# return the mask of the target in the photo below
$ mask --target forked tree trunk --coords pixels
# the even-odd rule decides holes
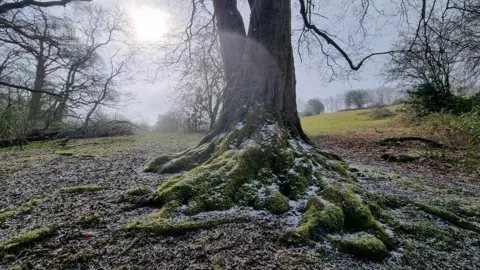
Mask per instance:
[[[301,127],[296,108],[295,79],[293,52],[291,42],[291,0],[261,0],[251,1],[251,16],[247,37],[235,0],[215,0],[214,2],[227,81],[221,115],[215,127],[200,143],[197,147],[176,155],[156,157],[145,168],[146,172],[169,173],[187,172],[169,179],[158,188],[155,196],[162,206],[159,213],[143,222],[130,224],[130,228],[162,232],[189,229],[191,224],[173,225],[170,218],[180,213],[187,217],[203,212],[229,209],[235,206],[264,210],[277,214],[293,211],[306,211],[299,228],[291,233],[297,238],[306,239],[329,233],[337,233],[345,229],[356,231],[367,231],[377,236],[381,241],[376,238],[368,239],[379,247],[375,249],[381,257],[386,255],[385,244],[391,247],[392,241],[385,231],[374,218],[368,207],[361,202],[354,192],[364,191],[355,181],[354,175],[348,171],[348,166],[336,156],[321,151],[310,144]],[[305,209],[296,209],[290,206],[290,201],[307,202]],[[323,200],[332,202],[324,204]]]
[[[202,142],[208,141],[219,134],[227,132],[238,123],[242,123],[259,127],[264,124],[271,123],[276,123],[292,136],[308,141],[308,138],[302,130],[296,107],[295,76],[293,53],[291,42],[291,18],[290,1],[251,1],[251,15],[247,37],[242,18],[237,9],[236,0],[215,0],[214,4],[220,37],[220,43],[227,84],[224,95],[225,99],[220,116],[215,128],[205,138]]]

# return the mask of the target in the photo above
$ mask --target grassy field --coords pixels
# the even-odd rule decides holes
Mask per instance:
[[[358,131],[376,127],[379,126],[384,125],[391,121],[393,117],[378,119],[374,119],[371,115],[372,109],[364,109],[362,110],[355,110],[329,113],[305,117],[301,118],[302,127],[308,135],[313,136],[353,131]],[[389,106],[388,109],[394,111],[399,106]]]
[[[104,157],[122,154],[128,154],[140,149],[147,149],[152,152],[167,153],[174,153],[178,148],[194,147],[203,136],[202,134],[144,134],[142,135],[125,136],[83,139],[73,139],[64,147],[56,146],[55,141],[33,142],[24,146],[15,146],[7,148],[1,148],[0,153],[5,152],[20,152],[29,153],[29,157],[32,158],[36,156],[41,158],[44,157],[61,155],[62,156],[91,156]]]

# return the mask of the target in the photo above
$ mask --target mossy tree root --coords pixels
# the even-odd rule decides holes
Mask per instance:
[[[192,228],[200,228],[230,221],[222,218],[214,221],[193,222],[188,218],[203,212],[228,210],[234,207],[243,207],[264,210],[276,214],[280,214],[293,210],[290,201],[308,202],[298,228],[292,231],[291,235],[301,236],[306,239],[318,239],[328,233],[340,233],[346,231],[361,231],[371,233],[388,247],[392,247],[393,241],[358,195],[366,192],[356,181],[356,176],[338,156],[321,151],[304,141],[293,137],[276,124],[266,125],[256,128],[240,125],[231,132],[215,136],[208,142],[203,141],[198,147],[173,156],[155,158],[144,170],[151,172],[166,173],[187,172],[169,178],[156,190],[156,195],[162,206],[159,212],[142,221],[129,224],[127,229],[138,229],[157,233],[186,231]]]
[[[422,203],[416,203],[415,205],[420,209],[425,212],[432,215],[436,216],[460,228],[468,230],[475,232],[480,233],[480,226],[479,226],[464,219],[450,211],[444,210],[438,207],[433,206]]]

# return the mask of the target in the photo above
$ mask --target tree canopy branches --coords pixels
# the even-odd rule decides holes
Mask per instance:
[[[20,9],[30,6],[43,7],[64,6],[69,3],[74,2],[89,2],[93,0],[69,0],[47,1],[24,0],[22,0],[24,1],[18,1],[1,3],[5,1],[0,1],[0,14],[5,13],[11,10]]]

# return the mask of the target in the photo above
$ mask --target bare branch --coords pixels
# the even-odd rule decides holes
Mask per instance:
[[[391,55],[397,51],[392,50],[383,52],[373,53],[365,57],[358,62],[356,65],[346,51],[325,32],[317,28],[315,24],[313,24],[309,18],[309,14],[304,0],[299,0],[300,6],[300,13],[302,17],[304,23],[304,27],[312,31],[317,35],[323,38],[327,43],[335,48],[342,56],[347,62],[349,66],[352,70],[359,70],[362,65],[363,65],[365,61],[374,56],[383,55]]]
[[[89,2],[92,0],[70,0],[48,1],[40,1],[28,0],[25,0],[21,1],[13,2],[2,4],[0,6],[0,14],[2,14],[12,10],[24,8],[30,6],[44,7],[63,6],[71,2]]]

